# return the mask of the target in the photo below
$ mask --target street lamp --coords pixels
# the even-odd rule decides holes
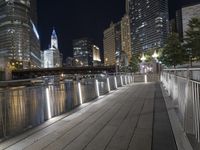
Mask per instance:
[[[141,59],[142,63],[141,62],[142,66],[143,67],[139,67],[142,68],[142,73],[146,73],[145,69],[146,71],[144,64],[145,66],[145,62],[146,58],[143,52]]]
[[[155,51],[157,50],[155,50],[153,55],[151,56],[155,59],[156,63],[155,61],[156,65],[156,73],[158,73],[158,59],[157,59],[159,56],[157,52]]]
[[[142,62],[145,62],[146,58],[143,52],[141,59]]]
[[[155,49],[153,56],[152,54],[152,57],[157,61],[155,62],[159,61],[157,59],[159,55],[158,54]]]

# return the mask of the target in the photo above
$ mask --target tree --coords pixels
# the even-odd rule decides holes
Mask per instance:
[[[193,61],[200,60],[200,19],[198,18],[192,18],[189,22],[188,26],[189,26],[188,30],[186,32],[185,45],[184,45],[187,50],[187,57],[191,63],[191,66]]]
[[[138,54],[135,53],[134,55],[133,53],[130,64],[131,71],[135,73],[138,72],[140,67],[139,68],[140,58],[140,54],[136,53]]]
[[[160,59],[159,57],[159,59],[162,63],[169,67],[170,66],[174,66],[174,67],[179,64],[182,64],[184,62],[185,52],[182,46],[178,36],[176,33],[172,33],[168,38],[166,42],[165,48],[164,46]]]

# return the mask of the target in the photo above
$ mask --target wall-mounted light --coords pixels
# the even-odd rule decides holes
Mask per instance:
[[[78,87],[79,97],[80,103],[82,106],[83,102],[82,95],[81,84],[82,83],[78,82]]]
[[[116,90],[118,88],[117,83],[117,79],[115,75],[114,79],[115,85]]]
[[[125,76],[125,83],[127,86],[127,76]]]
[[[46,97],[47,107],[48,119],[51,119],[52,117],[51,111],[50,100],[50,95],[49,90],[50,89],[46,88]]]
[[[123,79],[121,75],[120,78],[121,84],[123,87]]]
[[[109,93],[111,91],[110,86],[110,82],[108,77],[107,79],[108,91]]]
[[[147,75],[145,73],[144,78],[146,84],[147,82]]]
[[[96,87],[97,97],[99,97],[100,96],[99,85],[97,78],[95,81]]]

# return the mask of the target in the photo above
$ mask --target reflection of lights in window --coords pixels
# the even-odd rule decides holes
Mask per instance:
[[[32,19],[31,21],[32,27],[35,34],[38,40],[39,40],[39,35],[35,26],[33,22],[32,23]]]

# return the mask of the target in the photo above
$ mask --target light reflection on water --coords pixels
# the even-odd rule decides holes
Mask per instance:
[[[3,91],[0,91],[0,136],[1,138],[4,131],[6,135],[14,134],[19,131],[38,125],[51,118],[52,117],[62,114],[71,109],[72,109],[73,105],[77,105],[76,103],[74,104],[73,102],[76,98],[76,94],[69,94],[69,98],[67,92],[68,89],[71,93],[74,89],[75,83],[71,82],[61,83],[62,84],[44,86],[26,87],[19,87],[7,89]],[[70,106],[67,106],[67,101],[71,101]]]
[[[14,135],[23,131],[27,129],[41,124],[47,120],[51,118],[62,114],[72,109],[81,104],[92,100],[99,96],[103,95],[107,93],[111,90],[117,89],[115,88],[120,86],[121,82],[120,81],[120,76],[115,77],[117,78],[111,77],[107,78],[101,77],[94,79],[83,79],[79,82],[70,80],[66,80],[65,82],[61,82],[57,84],[49,84],[37,86],[25,87],[18,87],[0,90],[0,138]]]

